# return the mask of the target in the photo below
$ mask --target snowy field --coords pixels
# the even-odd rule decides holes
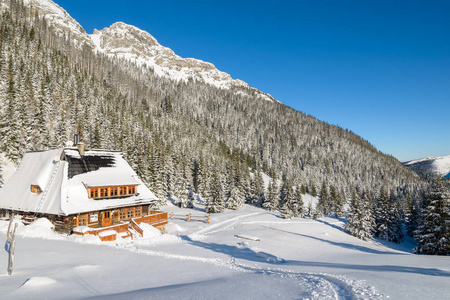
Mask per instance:
[[[279,219],[279,213],[271,213],[249,205],[238,211],[229,211],[211,216],[211,224],[181,220],[170,221],[167,234],[161,234],[146,227],[145,237],[132,241],[128,239],[114,242],[99,242],[97,237],[64,236],[54,233],[41,220],[40,224],[18,227],[13,276],[6,276],[8,254],[4,248],[0,253],[3,270],[0,275],[0,299],[78,299],[82,298],[97,299],[290,299],[440,299],[450,298],[450,257],[411,255],[412,244],[406,242],[400,245],[377,240],[366,242],[352,237],[342,231],[343,222],[332,218],[324,218],[317,221],[299,218],[289,220]],[[6,241],[7,221],[0,221],[0,239]],[[197,212],[194,210],[182,210],[172,206],[166,206],[165,210],[182,213]]]

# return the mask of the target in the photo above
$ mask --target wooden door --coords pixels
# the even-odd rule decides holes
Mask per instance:
[[[102,227],[106,227],[111,225],[111,212],[109,209],[108,211],[104,211],[102,216]]]

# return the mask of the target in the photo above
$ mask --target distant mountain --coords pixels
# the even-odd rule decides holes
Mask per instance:
[[[435,175],[446,178],[450,178],[450,155],[445,156],[437,157],[429,157],[417,160],[414,160],[403,163],[406,166],[417,173],[420,176],[424,178]]]
[[[246,83],[238,79],[234,79],[227,73],[218,70],[213,64],[194,58],[183,58],[177,55],[169,48],[162,46],[158,42],[151,34],[136,27],[122,22],[117,22],[107,28],[102,29],[101,31],[95,30],[91,37],[97,51],[112,57],[116,56],[136,63],[140,65],[144,64],[152,68],[157,75],[169,78],[178,81],[186,81],[191,80],[208,84],[224,89],[229,89],[235,87],[249,89],[253,92],[260,98],[270,101],[274,101],[273,97],[256,89],[252,88]]]
[[[25,0],[24,3],[40,15],[45,15],[46,20],[58,34],[67,36],[76,48],[88,47],[100,53],[134,62],[140,65],[144,64],[153,69],[156,75],[179,81],[186,81],[191,80],[212,85],[222,89],[236,89],[238,93],[255,95],[262,100],[275,101],[272,96],[250,86],[242,80],[234,79],[227,73],[220,71],[211,63],[193,58],[183,58],[175,54],[173,50],[163,46],[149,33],[134,26],[119,22],[101,30],[94,30],[93,34],[89,35],[76,20],[71,17],[66,11],[51,0]],[[1,5],[6,8],[6,4]]]

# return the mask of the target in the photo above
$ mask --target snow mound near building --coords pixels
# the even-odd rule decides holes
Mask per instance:
[[[44,218],[40,218],[27,226],[19,226],[17,230],[17,234],[18,236],[34,238],[39,238],[57,240],[62,240],[66,238],[60,234],[54,232],[54,226],[48,219]]]
[[[167,233],[171,234],[175,234],[184,232],[187,230],[185,229],[179,225],[174,223],[171,223],[166,225],[166,229]]]
[[[139,226],[143,231],[143,237],[145,238],[160,237],[163,233],[158,229],[146,223],[140,223]]]

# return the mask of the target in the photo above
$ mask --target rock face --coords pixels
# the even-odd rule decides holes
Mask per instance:
[[[76,47],[82,47],[83,45],[87,45],[93,48],[94,45],[89,35],[85,31],[79,23],[69,15],[66,11],[51,0],[24,0],[24,4],[28,6],[32,11],[34,13],[36,13],[41,16],[45,16],[46,21],[54,27],[54,29],[62,35],[70,36]]]
[[[74,19],[62,8],[50,0],[24,0],[24,4],[31,8],[33,12],[45,17],[46,21],[62,35],[69,37],[75,47],[87,46],[109,56],[121,58],[134,62],[140,65],[145,65],[152,68],[157,75],[167,77],[177,81],[184,80],[192,80],[209,84],[224,89],[236,89],[236,93],[246,94],[254,98],[270,101],[276,101],[273,97],[250,86],[241,80],[232,78],[229,74],[219,71],[213,64],[192,58],[182,58],[174,53],[171,49],[163,46],[150,34],[134,26],[118,22],[100,31],[96,30],[91,35],[87,34],[80,24]],[[2,6],[8,6],[8,1],[0,0]]]
[[[447,156],[428,158],[406,162],[403,164],[406,166],[417,173],[417,174],[423,178],[430,176],[438,176],[446,178],[450,178],[450,155]]]
[[[100,31],[96,30],[91,35],[87,34],[80,24],[74,19],[62,8],[50,0],[25,0],[24,4],[40,15],[45,17],[46,21],[50,24],[62,35],[70,37],[75,47],[83,47],[84,45],[110,56],[121,58],[134,62],[140,65],[145,65],[152,68],[157,75],[167,77],[177,81],[182,80],[192,80],[206,83],[224,89],[238,88],[236,92],[269,101],[275,101],[272,96],[251,87],[246,83],[238,79],[233,79],[229,74],[220,71],[211,63],[192,58],[183,58],[177,55],[169,48],[163,46],[150,34],[134,26],[118,22]]]
[[[243,81],[232,79],[230,75],[224,72],[219,71],[213,64],[192,58],[182,58],[174,53],[171,49],[160,45],[156,39],[147,32],[135,27],[121,22],[117,22],[109,27],[101,30],[102,31],[95,30],[91,37],[97,50],[108,55],[113,56],[121,57],[139,64],[144,64],[153,68],[156,74],[178,80],[193,80],[207,83],[215,86],[221,88],[229,89],[233,87],[242,87],[250,90],[254,92],[261,98],[266,100],[273,101],[272,97],[257,90],[252,88]]]

